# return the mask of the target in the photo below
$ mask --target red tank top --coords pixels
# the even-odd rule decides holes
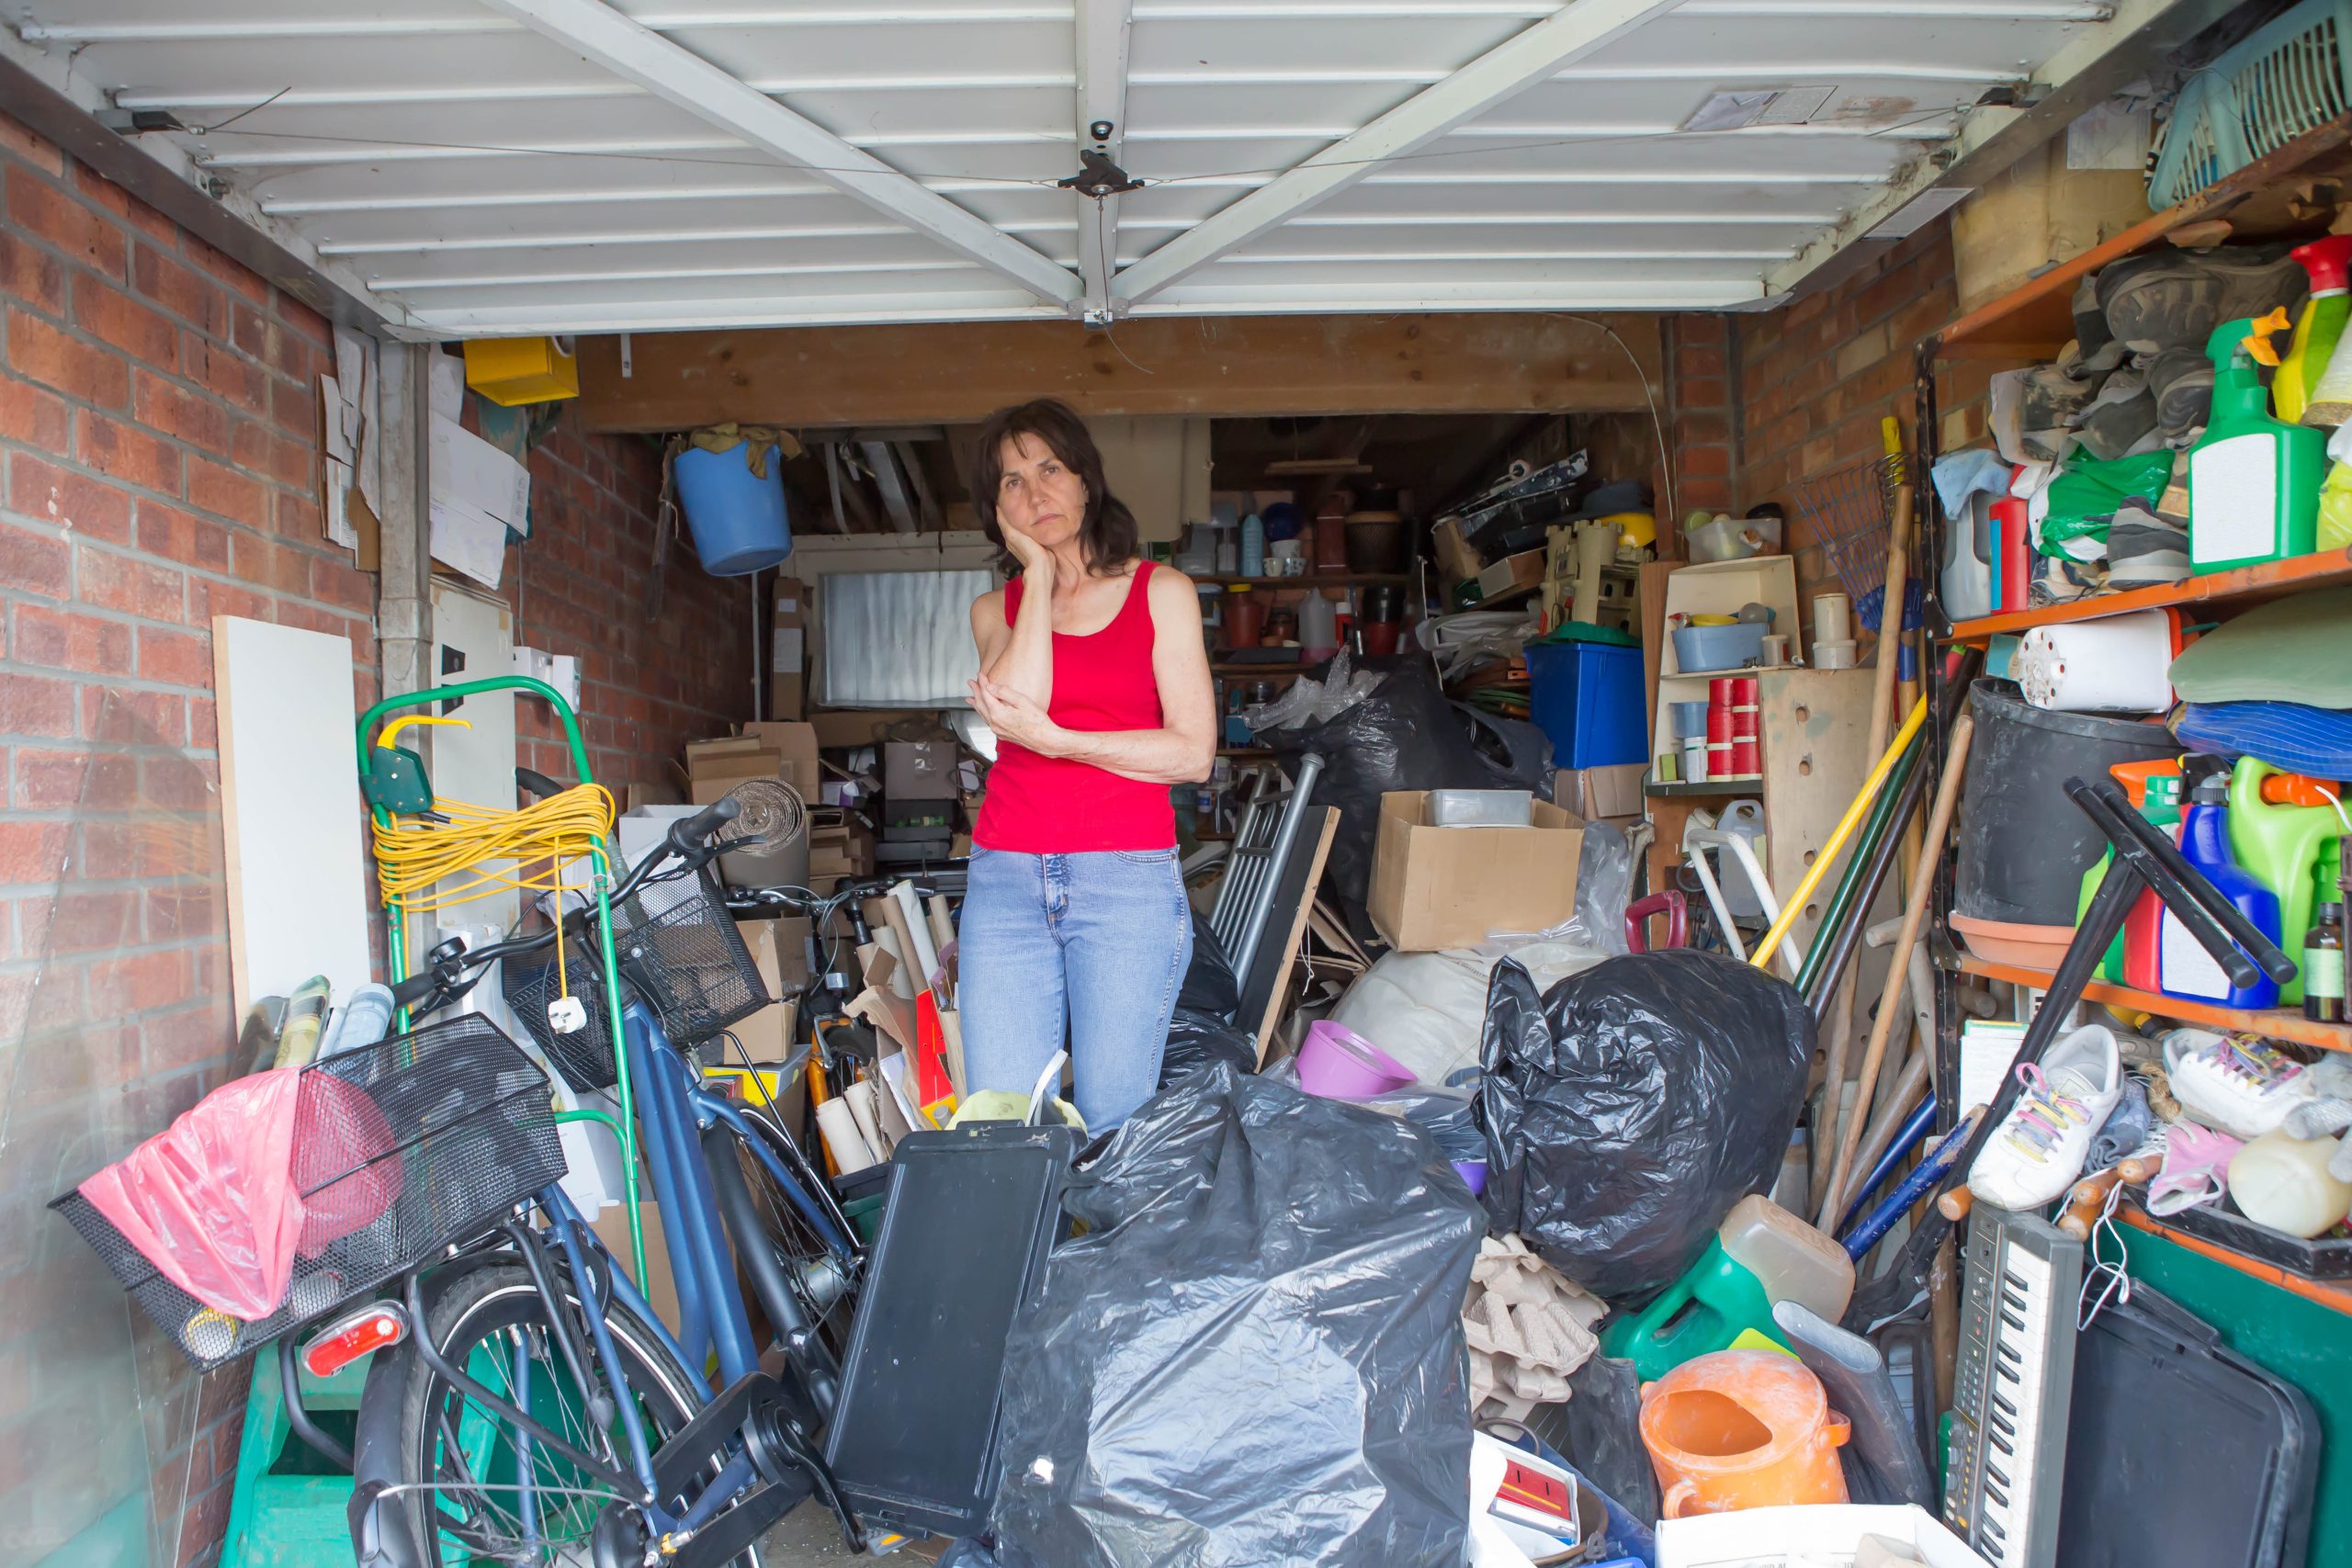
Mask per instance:
[[[1169,785],[1132,780],[1076,760],[1044,757],[1012,741],[1001,740],[973,839],[980,847],[1034,854],[1167,850],[1177,844]],[[1088,636],[1053,634],[1053,695],[1047,711],[1057,724],[1077,732],[1159,728],[1165,722],[1152,664],[1155,634],[1146,586],[1153,563],[1139,560],[1126,597],[1108,626]],[[1023,585],[1017,578],[1005,590],[1005,615],[1009,626],[1019,610]]]

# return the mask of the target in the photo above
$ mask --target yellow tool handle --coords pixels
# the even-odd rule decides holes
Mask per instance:
[[[1867,777],[1860,789],[1792,895],[1784,900],[1782,913],[1758,944],[1748,959],[1752,965],[1764,966],[1850,838],[1892,771],[1897,759],[1926,720],[1927,707],[1924,699],[1916,704]]]

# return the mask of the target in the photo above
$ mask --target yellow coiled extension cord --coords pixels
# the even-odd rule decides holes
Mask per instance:
[[[407,917],[476,901],[510,889],[532,896],[552,890],[560,911],[565,863],[586,853],[612,830],[616,812],[613,797],[603,785],[581,784],[518,809],[502,810],[444,798],[435,801],[434,814],[401,817],[374,825],[373,844],[383,902]],[[559,995],[569,996],[563,942],[558,942]]]

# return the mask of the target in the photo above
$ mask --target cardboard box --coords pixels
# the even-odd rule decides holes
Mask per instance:
[[[1432,529],[1432,541],[1437,560],[1441,570],[1450,581],[1472,580],[1479,576],[1485,564],[1479,553],[1467,543],[1459,519],[1446,518],[1439,521]]]
[[[1555,776],[1555,799],[1589,821],[1643,816],[1645,808],[1643,788],[1648,766],[1645,761],[1582,769],[1560,769]]]
[[[738,736],[688,742],[686,755],[692,805],[704,806],[716,802],[737,785],[752,779],[778,778],[794,786],[807,801],[817,798],[820,779],[815,730],[809,724],[792,722],[764,722],[746,725]]]
[[[643,1197],[639,1212],[646,1261],[646,1278],[636,1281],[659,1317],[674,1330],[680,1324],[679,1304],[659,1204],[650,1195]],[[590,1226],[626,1271],[635,1272],[625,1201],[607,1204],[590,1223]]]
[[[820,810],[812,812],[810,834],[810,874],[812,877],[864,877],[873,874],[875,840],[872,832],[861,818],[839,811]]]
[[[1484,601],[1510,592],[1539,585],[1544,580],[1546,550],[1538,548],[1498,559],[1479,572],[1476,580]]]
[[[807,608],[809,598],[806,585],[790,577],[779,576],[774,588],[769,711],[775,720],[797,720],[805,716],[807,668]]]
[[[1435,828],[1427,825],[1427,791],[1383,795],[1369,903],[1370,919],[1383,939],[1400,951],[1430,951],[1474,946],[1496,931],[1536,931],[1564,923],[1573,913],[1583,825],[1581,818],[1550,802],[1533,802],[1534,825],[1527,828]]]
[[[906,720],[910,715],[905,710],[820,710],[809,714],[808,721],[816,730],[820,746],[828,749],[862,747],[877,744],[889,728]]]
[[[883,744],[884,792],[891,801],[954,801],[959,794],[958,768],[959,750],[956,742],[946,739],[889,741]]]

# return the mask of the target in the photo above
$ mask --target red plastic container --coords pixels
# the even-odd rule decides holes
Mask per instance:
[[[1731,683],[1733,690],[1731,705],[1736,709],[1741,707],[1754,708],[1760,701],[1760,683],[1757,676],[1733,677]]]
[[[1735,723],[1732,709],[1721,706],[1710,706],[1707,716],[1707,738],[1710,743],[1728,741],[1735,738]]]

